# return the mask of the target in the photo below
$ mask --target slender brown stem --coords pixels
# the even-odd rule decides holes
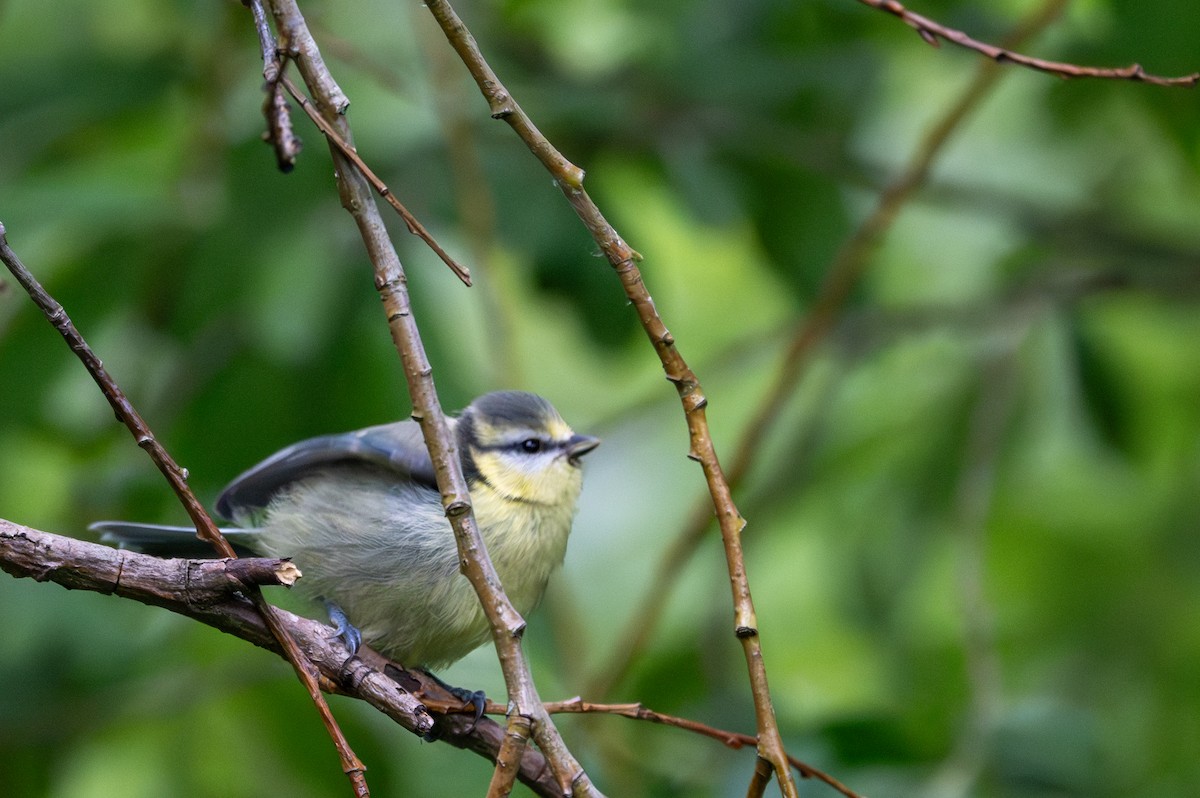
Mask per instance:
[[[494,118],[505,120],[547,169],[615,271],[659,357],[668,380],[675,385],[683,406],[690,437],[689,457],[701,465],[721,529],[734,604],[734,633],[743,646],[756,713],[759,755],[774,767],[786,797],[797,794],[771,700],[755,612],[742,554],[741,533],[745,524],[733,500],[709,433],[705,410],[708,402],[699,381],[682,356],[649,295],[636,264],[642,257],[626,244],[583,189],[583,171],[563,157],[540,132],[491,69],[466,26],[446,0],[432,0],[425,4],[478,84]]]
[[[1069,63],[1049,61],[1028,56],[1015,52],[1007,46],[997,46],[976,40],[961,31],[940,24],[933,20],[911,11],[895,0],[858,0],[866,5],[894,15],[913,28],[923,40],[935,47],[943,40],[979,53],[1000,64],[1010,63],[1068,78],[1092,78],[1126,80],[1164,86],[1176,86],[1191,87],[1200,82],[1200,72],[1178,77],[1162,77],[1146,73],[1141,65],[1136,63],[1124,68],[1108,68],[1081,66]]]
[[[166,478],[195,525],[198,537],[214,546],[220,557],[235,559],[237,555],[187,485],[187,471],[179,467],[157,440],[146,423],[104,368],[102,363],[78,331],[64,309],[37,281],[9,246],[4,225],[0,222],[0,258],[79,358],[113,408],[119,420],[124,423]],[[320,690],[315,667],[306,659],[269,604],[256,586],[247,586],[246,592],[305,687],[334,743],[356,795],[364,797],[370,795],[363,774],[365,768],[353,753]]]
[[[751,735],[720,729],[700,722],[661,713],[647,708],[640,703],[606,704],[587,702],[578,697],[564,701],[547,703],[545,708],[552,713],[592,713],[611,714],[637,720],[646,721],[677,728],[711,738],[734,750],[757,745],[757,738]],[[862,797],[833,777],[789,755],[788,761],[803,777],[822,781],[848,798]],[[503,707],[496,707],[497,711],[503,711]]]
[[[506,798],[511,792],[514,784],[521,755],[526,746],[532,730],[532,718],[511,713],[508,719],[508,724],[500,750],[496,758],[496,766],[486,794],[488,798]]]
[[[464,574],[475,590],[489,622],[514,713],[533,718],[533,734],[552,768],[563,795],[591,796],[600,794],[562,740],[540,700],[520,640],[525,623],[507,599],[478,530],[456,443],[437,396],[431,369],[412,310],[405,272],[385,227],[360,159],[353,157],[353,139],[344,113],[349,102],[328,70],[295,0],[270,0],[279,39],[290,44],[289,52],[313,97],[314,111],[337,136],[329,139],[342,204],[355,220],[375,271],[375,284],[382,300],[392,338],[400,356],[413,406],[413,418],[419,422],[431,459],[447,517],[454,532]]]
[[[295,162],[302,149],[302,142],[295,134],[291,121],[290,108],[279,84],[282,68],[277,49],[261,0],[243,0],[243,4],[251,10],[260,42],[260,47],[264,66],[263,71],[266,93],[263,110],[268,125],[266,137],[276,153],[277,164],[282,172],[287,173],[294,168]]]
[[[728,475],[731,485],[740,485],[786,404],[807,372],[812,354],[836,323],[869,264],[872,255],[918,189],[926,183],[933,165],[951,138],[989,94],[1003,73],[995,62],[983,62],[964,91],[922,138],[904,171],[884,189],[874,210],[865,218],[838,251],[825,276],[822,287],[809,313],[795,327],[774,380],[755,410],[738,443]],[[650,641],[670,595],[713,520],[707,498],[700,499],[658,565],[655,576],[620,639],[626,642],[596,672],[587,692],[599,696],[607,695],[623,678]],[[1005,43],[1015,47],[1053,22],[1060,14],[1067,0],[1049,0],[1018,25]]]
[[[327,139],[344,157],[350,160],[376,191],[403,219],[409,232],[421,239],[454,273],[467,287],[472,284],[469,269],[459,263],[446,252],[427,230],[395,196],[390,189],[365,163],[354,148],[341,138],[333,126],[323,119],[306,96],[285,76],[281,75],[281,83]]]
[[[772,774],[772,769],[770,763],[760,757],[756,758],[753,775],[747,789],[747,798],[763,798],[766,788],[770,781]]]

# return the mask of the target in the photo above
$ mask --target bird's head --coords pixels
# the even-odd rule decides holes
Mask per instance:
[[[541,505],[573,504],[578,497],[582,480],[579,458],[594,449],[600,442],[598,438],[574,433],[551,404],[540,396],[528,392],[507,391],[486,394],[478,398],[464,410],[456,424],[467,478],[472,485],[482,482],[510,500]]]

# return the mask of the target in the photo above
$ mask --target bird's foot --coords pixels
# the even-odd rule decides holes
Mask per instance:
[[[335,603],[328,600],[323,600],[331,624],[334,628],[337,635],[349,650],[352,656],[356,655],[362,643],[362,635],[359,629],[352,624],[342,609]]]
[[[429,671],[421,669],[432,679],[454,696],[463,702],[464,706],[469,705],[473,708],[474,712],[471,729],[479,722],[485,712],[487,701],[485,693],[479,689],[474,691],[450,685]],[[424,736],[425,740],[431,742],[437,740],[440,735],[435,731],[431,731]]]

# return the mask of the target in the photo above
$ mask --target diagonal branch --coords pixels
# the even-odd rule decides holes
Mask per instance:
[[[431,0],[426,5],[469,70],[490,107],[493,117],[507,122],[554,177],[557,184],[619,276],[621,283],[660,359],[668,380],[675,385],[682,403],[690,437],[689,457],[700,463],[719,519],[733,595],[735,636],[741,641],[748,669],[756,715],[759,758],[767,762],[778,776],[785,796],[794,797],[797,793],[770,697],[758,626],[742,553],[741,533],[746,524],[734,503],[709,433],[705,412],[707,401],[699,380],[683,358],[651,299],[635,263],[642,258],[623,241],[582,187],[583,171],[569,161],[542,135],[488,65],[472,35],[447,1]]]
[[[251,9],[259,39],[264,63],[265,90],[268,96],[264,108],[268,123],[268,130],[264,135],[275,149],[281,170],[289,173],[300,150],[300,144],[292,129],[286,101],[283,95],[285,89],[301,106],[310,119],[330,142],[335,147],[359,169],[379,195],[386,200],[403,220],[409,232],[422,240],[465,285],[471,286],[470,271],[448,254],[420,222],[394,195],[389,188],[364,162],[353,147],[341,139],[336,130],[312,107],[311,102],[283,75],[287,60],[292,56],[291,48],[278,46],[270,30],[262,0],[243,0],[243,4]],[[338,89],[339,100],[348,103]]]
[[[0,258],[76,354],[113,408],[118,419],[124,423],[166,478],[196,527],[199,539],[211,544],[221,557],[236,559],[236,554],[187,485],[187,471],[179,466],[156,439],[148,426],[76,328],[64,309],[41,285],[9,246],[4,225],[0,222]],[[356,795],[369,796],[364,774],[365,768],[355,755],[321,693],[314,668],[285,629],[276,612],[255,586],[250,585],[246,592],[266,625],[271,631],[310,697],[334,743]]]
[[[356,149],[345,142],[331,125],[323,119],[306,96],[302,94],[286,76],[281,76],[281,81],[286,90],[298,103],[334,148],[354,164],[375,190],[403,219],[409,232],[424,241],[466,286],[472,286],[470,271],[451,257],[438,243],[421,223],[395,196],[391,190],[367,165],[357,153]]]
[[[932,167],[954,134],[958,132],[991,91],[1003,74],[996,63],[983,62],[959,97],[923,136],[907,166],[883,191],[876,206],[840,248],[827,271],[816,300],[804,318],[796,324],[777,373],[742,434],[727,472],[730,483],[736,486],[744,479],[787,402],[806,374],[814,352],[836,324],[875,251],[919,188],[926,184]],[[713,518],[707,500],[697,501],[684,526],[661,559],[655,577],[620,639],[627,641],[605,666],[598,668],[587,692],[600,696],[606,695],[626,674],[651,637],[666,604],[666,600],[701,541]],[[1067,0],[1048,0],[1018,25],[1005,42],[1009,46],[1016,46],[1055,21]]]
[[[1069,63],[1049,61],[1021,54],[1006,47],[993,45],[974,39],[963,32],[943,25],[933,20],[911,11],[895,0],[858,0],[863,4],[894,15],[913,28],[924,41],[936,47],[944,40],[981,54],[999,63],[1011,63],[1067,78],[1091,78],[1125,80],[1163,86],[1176,86],[1191,87],[1200,82],[1200,72],[1178,77],[1163,77],[1146,73],[1140,64],[1135,63],[1123,68],[1109,68],[1082,66]]]
[[[0,569],[15,577],[55,583],[69,590],[83,590],[121,597],[175,612],[282,656],[279,644],[244,595],[246,588],[275,585],[290,587],[301,574],[288,559],[256,558],[213,560],[166,559],[35,530],[0,518]],[[336,631],[317,621],[277,610],[284,626],[318,670],[322,689],[364,701],[413,733],[424,736],[435,728],[430,712],[447,713],[437,722],[438,739],[504,764],[505,778],[516,776],[541,796],[562,795],[541,754],[518,742],[529,737],[529,728],[520,715],[510,716],[507,730],[485,717],[476,722],[459,700],[425,672],[405,670],[365,645],[351,658]],[[715,740],[735,750],[756,744],[754,736],[718,729],[700,722],[661,713],[639,704],[599,704],[575,698],[544,704],[547,713],[608,714],[677,728]],[[794,758],[792,764],[802,776],[824,782],[848,798],[860,797],[834,778]],[[505,705],[488,702],[488,714],[505,714]]]
[[[213,546],[219,556],[233,558],[237,556],[187,485],[188,471],[179,466],[161,444],[125,394],[108,373],[103,364],[77,329],[64,308],[50,295],[9,246],[4,225],[0,221],[0,259],[80,360],[114,410],[118,420],[127,427],[137,442],[163,474],[195,526],[199,538]]]
[[[546,704],[549,712],[556,713],[596,713],[609,714],[678,728],[716,740],[727,747],[735,750],[756,745],[757,741],[754,736],[716,728],[703,723],[654,711],[639,703],[617,704],[604,704],[588,702],[578,698]],[[862,798],[858,794],[832,776],[821,771],[789,755],[789,762],[803,777],[821,781],[848,798]]]
[[[407,290],[407,277],[386,229],[366,177],[331,138],[330,143],[342,205],[354,218],[374,268],[376,287],[382,299],[390,331],[401,360],[413,406],[413,416],[420,425],[434,468],[446,515],[454,531],[463,571],[475,590],[488,619],[505,680],[512,712],[532,718],[534,737],[554,770],[562,795],[601,795],[566,746],[542,704],[520,642],[525,623],[506,597],[479,532],[457,448],[436,393],[431,366],[424,349]],[[344,114],[349,102],[328,70],[295,0],[270,0],[280,41],[288,44],[287,50],[312,94],[317,112],[349,149],[353,149],[352,135]]]
[[[91,591],[129,599],[175,612],[283,656],[278,641],[244,593],[261,585],[288,584],[299,575],[289,561],[254,558],[223,560],[164,559],[40,531],[0,519],[0,569],[16,577],[56,583],[67,589]],[[434,720],[427,708],[461,707],[461,703],[430,676],[419,671],[407,671],[366,646],[351,657],[335,631],[322,623],[275,609],[280,622],[316,669],[321,690],[363,700],[408,730],[422,736],[434,729]],[[495,761],[501,746],[504,729],[486,717],[475,723],[472,716],[448,715],[438,721],[439,740]],[[526,748],[516,767],[518,777],[538,795],[550,798],[563,795],[539,752]]]

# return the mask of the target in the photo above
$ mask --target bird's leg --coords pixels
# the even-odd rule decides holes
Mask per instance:
[[[323,598],[323,603],[327,611],[328,617],[338,636],[350,651],[352,657],[356,654],[362,643],[362,636],[360,630],[351,623],[342,609],[336,603]]]

